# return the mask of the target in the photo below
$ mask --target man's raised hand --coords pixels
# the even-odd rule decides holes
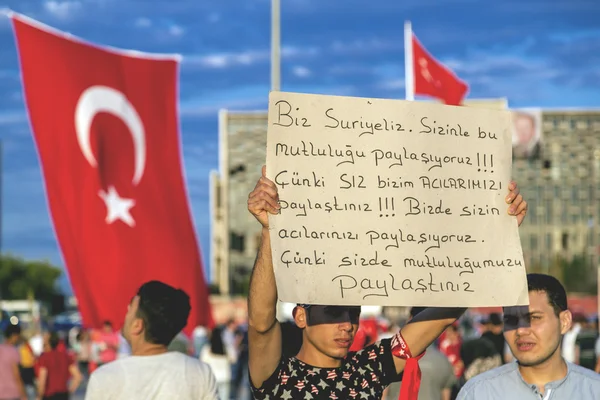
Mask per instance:
[[[518,187],[516,182],[511,181],[508,188],[509,189],[509,193],[506,198],[506,203],[510,205],[508,209],[508,213],[517,217],[517,221],[519,226],[520,226],[524,219],[526,215],[528,208],[527,202],[523,198]]]
[[[266,177],[266,166],[263,165],[262,170],[262,176],[258,181],[253,191],[249,195],[247,205],[248,203],[248,209],[256,218],[265,229],[269,227],[268,213],[275,214],[279,214],[280,207],[278,203],[279,199],[276,185]]]

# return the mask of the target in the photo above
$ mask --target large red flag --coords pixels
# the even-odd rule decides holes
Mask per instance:
[[[415,94],[426,95],[441,99],[445,104],[454,105],[460,105],[468,90],[468,85],[460,79],[449,69],[438,61],[423,47],[414,34],[412,38],[414,81],[414,88]]]
[[[191,297],[192,311],[185,331],[189,333],[198,325],[212,326],[212,317],[204,275],[181,170],[181,153],[177,110],[179,62],[177,56],[155,56],[101,48],[88,44],[14,13],[12,17],[19,53],[25,97],[31,124],[40,159],[53,224],[85,326],[98,327],[105,319],[120,327],[128,305],[140,285],[149,280],[159,280],[186,291]]]

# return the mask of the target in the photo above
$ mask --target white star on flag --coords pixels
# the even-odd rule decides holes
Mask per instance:
[[[135,227],[135,221],[131,215],[130,210],[135,204],[135,200],[131,199],[121,198],[114,187],[115,186],[109,186],[107,193],[100,189],[99,195],[105,203],[107,210],[107,215],[105,221],[108,224],[112,224],[115,220],[120,220],[131,227]]]

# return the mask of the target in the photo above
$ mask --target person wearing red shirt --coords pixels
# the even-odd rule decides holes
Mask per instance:
[[[82,381],[82,376],[75,361],[69,356],[67,352],[58,349],[60,339],[56,333],[51,333],[45,345],[45,350],[38,360],[39,375],[38,376],[38,400],[69,400],[69,394],[74,393]]]

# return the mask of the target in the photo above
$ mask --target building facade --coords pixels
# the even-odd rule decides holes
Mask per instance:
[[[600,110],[541,110],[542,128],[539,157],[531,159],[514,159],[513,174],[529,204],[528,218],[519,231],[526,265],[547,272],[558,255],[569,259],[575,255],[583,256],[594,267],[600,263]],[[211,228],[211,273],[222,294],[236,293],[247,284],[260,240],[260,226],[247,210],[247,197],[254,187],[266,158],[267,112],[234,112],[222,110],[219,115],[219,140],[220,162],[219,171],[213,171],[211,178]],[[496,108],[506,108],[506,99],[469,101],[465,106]],[[590,279],[596,280],[595,269]]]

